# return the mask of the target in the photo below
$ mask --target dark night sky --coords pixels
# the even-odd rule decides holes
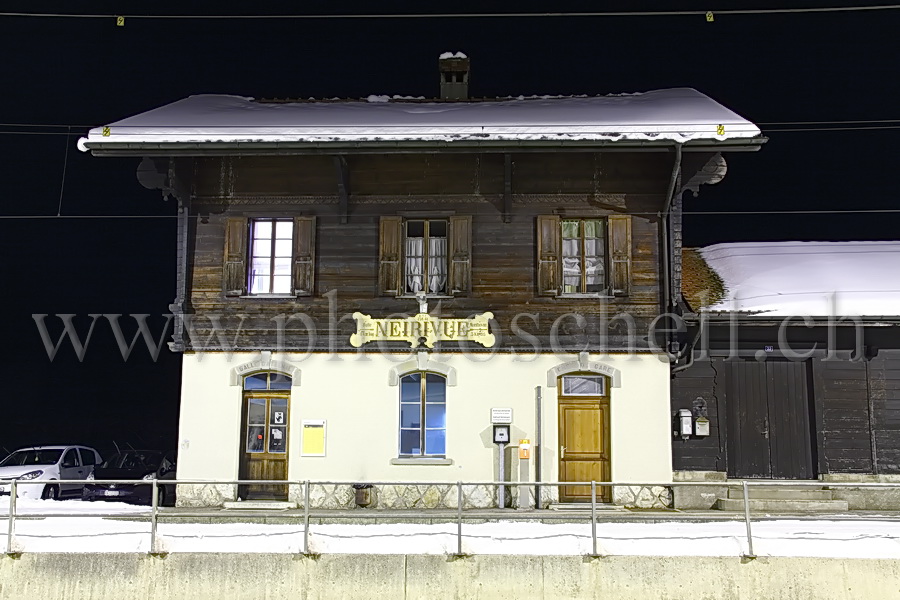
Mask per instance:
[[[362,97],[375,93],[431,96],[437,92],[436,58],[441,51],[465,51],[473,61],[471,92],[477,96],[545,94],[598,94],[693,86],[756,123],[899,119],[897,69],[900,10],[850,13],[737,16],[719,15],[711,25],[701,17],[257,20],[126,20],[126,27],[116,27],[113,19],[0,18],[4,91],[0,100],[0,215],[55,216],[61,203],[61,215],[132,215],[146,218],[0,219],[2,249],[5,387],[0,418],[0,450],[33,444],[85,442],[109,452],[112,442],[174,448],[177,432],[180,358],[164,350],[155,363],[141,344],[127,362],[119,354],[108,325],[99,320],[83,362],[79,362],[68,342],[50,362],[31,314],[75,313],[85,335],[93,313],[149,313],[157,331],[174,295],[174,206],[136,183],[136,160],[97,158],[79,152],[65,131],[36,125],[71,125],[75,133],[200,92],[272,97]],[[900,221],[899,214],[790,215],[787,210],[893,209],[900,194],[893,153],[900,129],[868,131],[781,132],[763,124],[770,141],[760,152],[728,156],[729,176],[685,204],[688,211],[724,211],[719,215],[690,215],[685,219],[687,244],[702,245],[723,241],[809,239],[895,239]],[[636,10],[633,2],[519,2],[517,11]],[[204,14],[212,10],[183,2],[153,2],[154,14]],[[365,10],[422,11],[424,3],[366,4]],[[209,3],[217,14],[253,10],[254,4]],[[441,5],[445,11],[492,10],[485,2]],[[270,13],[297,12],[299,4],[258,3]],[[91,13],[116,14],[115,2],[93,2]],[[72,3],[40,3],[42,11],[72,11]],[[34,2],[8,2],[3,10],[36,10]],[[323,10],[357,11],[349,4],[321,3]],[[671,9],[672,3],[641,3],[641,10]],[[758,215],[726,214],[746,210],[776,212]],[[60,334],[59,321],[51,317],[51,334]]]

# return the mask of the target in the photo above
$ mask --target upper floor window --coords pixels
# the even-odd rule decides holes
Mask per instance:
[[[610,215],[606,217],[562,218],[558,215],[539,215],[537,219],[537,294],[544,296],[627,296],[631,293],[632,233],[631,215]]]
[[[606,288],[605,277],[605,240],[604,221],[597,219],[582,219],[570,220],[561,220],[562,258],[562,294],[595,293],[604,292]]]
[[[448,273],[448,241],[447,236],[448,224],[447,220],[407,220],[405,224],[405,247],[403,276],[406,294],[414,294],[423,291],[431,295],[445,295],[447,291]]]
[[[248,281],[250,294],[291,294],[291,265],[293,257],[293,220],[281,218],[259,218],[250,220],[250,265]]]
[[[314,294],[315,273],[315,217],[228,217],[225,224],[225,244],[223,277],[225,296],[264,295],[310,296]]]
[[[450,216],[443,218],[385,216],[380,219],[380,229],[378,285],[380,294],[387,296],[413,296],[422,291],[430,296],[467,295],[471,288],[471,256],[472,216]]]

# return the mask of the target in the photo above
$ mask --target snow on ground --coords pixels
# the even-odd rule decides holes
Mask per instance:
[[[900,241],[834,242],[791,242],[722,243],[699,249],[705,260],[723,279],[727,291],[726,298],[708,309],[712,311],[760,311],[762,316],[817,316],[842,315],[873,316],[900,315]]]
[[[614,142],[624,140],[669,140],[683,142],[695,139],[716,140],[756,138],[761,135],[758,127],[707,96],[691,88],[674,88],[635,94],[595,97],[529,98],[484,102],[385,102],[388,96],[370,96],[367,101],[272,103],[257,102],[250,98],[228,95],[195,95],[89,131],[88,137],[79,139],[78,146],[83,151],[90,149],[84,144],[151,143],[266,142],[424,141],[497,140],[504,141],[562,139]]]
[[[36,500],[19,502],[22,514],[54,514],[48,518],[16,521],[15,552],[149,552],[150,548],[150,521],[115,518],[65,516],[75,513],[112,514],[133,518],[148,513],[146,508],[114,503],[57,502]],[[785,519],[757,521],[752,524],[755,554],[762,556],[784,556],[900,559],[900,519],[869,520],[807,520]],[[742,521],[689,522],[603,522],[602,514],[597,526],[598,552],[605,555],[669,556],[738,556],[747,552],[745,525]],[[336,524],[312,525],[310,529],[310,551],[317,553],[392,554],[444,554],[456,552],[456,524]],[[298,553],[303,551],[303,526],[299,517],[296,525],[245,523],[223,523],[219,524],[174,522],[164,518],[158,527],[159,550],[169,552],[251,552]],[[463,524],[463,552],[473,554],[582,555],[591,553],[590,523],[545,523],[513,521]],[[8,520],[0,517],[0,549],[6,551]],[[0,515],[7,511],[8,499],[0,500]]]

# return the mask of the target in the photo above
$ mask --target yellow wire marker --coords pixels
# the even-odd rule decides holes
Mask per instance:
[[[706,14],[706,21],[709,22],[714,22],[714,15],[712,11],[708,11]]]
[[[125,25],[125,17],[123,16],[116,16],[116,25],[121,27]]]
[[[724,135],[725,131],[724,125],[723,124],[719,124],[718,126],[717,124],[717,135]]]
[[[105,126],[102,130],[102,136],[105,137],[109,137],[111,134],[111,130],[109,126]]]

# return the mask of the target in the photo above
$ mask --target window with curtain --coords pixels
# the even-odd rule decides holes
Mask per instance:
[[[419,372],[406,375],[400,379],[400,412],[399,457],[444,457],[446,453],[446,378],[434,373]]]
[[[407,220],[405,224],[404,275],[405,294],[415,294],[423,291],[429,295],[447,294],[448,254],[448,222],[443,220]]]
[[[250,221],[250,251],[249,294],[292,294],[291,275],[291,264],[293,260],[293,220],[288,218],[257,218]]]
[[[578,294],[601,293],[606,290],[605,261],[605,251],[606,243],[605,224],[602,219],[566,219],[561,221],[562,259],[562,294]]]

